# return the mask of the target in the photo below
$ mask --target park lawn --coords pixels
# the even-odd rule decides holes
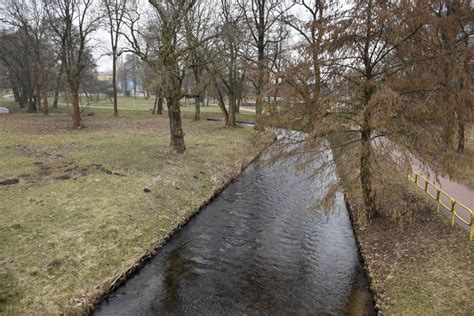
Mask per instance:
[[[371,279],[371,286],[376,294],[376,302],[383,315],[473,315],[474,303],[472,296],[474,289],[474,271],[471,266],[474,261],[474,241],[468,241],[468,233],[459,227],[451,227],[449,219],[436,215],[435,209],[414,193],[413,183],[401,178],[397,180],[406,183],[406,202],[410,210],[401,211],[396,219],[389,213],[398,212],[403,206],[391,204],[385,205],[380,214],[368,225],[365,219],[361,188],[359,184],[348,180],[349,177],[357,177],[352,170],[347,170],[347,165],[339,163],[339,159],[351,160],[358,155],[358,144],[356,142],[345,154],[333,149],[336,160],[338,176],[342,179],[346,196],[351,206],[351,212],[355,220],[354,227],[360,250]],[[383,194],[390,194],[390,188],[386,189]],[[346,183],[353,183],[349,187]],[[387,197],[378,196],[383,199]]]
[[[118,106],[119,116],[124,115],[128,117],[131,111],[133,116],[140,115],[147,115],[151,113],[154,105],[154,97],[151,97],[147,100],[142,97],[132,98],[134,97],[118,97]],[[81,108],[85,111],[103,114],[108,116],[113,113],[113,106],[110,100],[102,96],[100,100],[87,102],[84,96],[81,100]],[[221,111],[217,105],[212,103],[208,106],[201,106],[201,119],[224,119]],[[194,118],[194,101],[190,99],[180,101],[182,105],[181,110],[183,118]],[[66,103],[65,97],[59,97],[58,109],[52,109],[53,98],[49,98],[50,112],[55,113],[66,113],[71,110],[71,105]],[[21,111],[12,99],[12,96],[4,97],[0,97],[0,106],[8,107],[13,112],[23,112],[27,109]],[[238,121],[255,122],[255,114],[244,109],[242,109],[240,113],[236,113],[236,118]],[[164,109],[164,116],[167,115],[166,103]]]
[[[70,116],[59,115],[23,114],[19,113],[0,116],[0,181],[10,178],[19,178],[19,184],[0,186],[0,314],[30,315],[35,314],[81,314],[88,311],[97,298],[106,291],[111,282],[130,268],[143,256],[161,244],[170,233],[186,221],[212,194],[240,172],[243,164],[249,162],[269,141],[268,135],[257,134],[250,128],[227,129],[219,122],[183,120],[187,150],[182,156],[169,152],[169,134],[167,117],[153,116],[146,112],[125,111],[117,118],[101,112],[85,119],[86,129],[70,130]]]
[[[124,112],[131,111],[140,111],[151,112],[154,106],[154,97],[151,97],[147,100],[142,97],[132,98],[134,97],[118,97],[118,103],[119,115]],[[106,112],[113,111],[113,105],[110,99],[106,98],[102,98],[96,101],[91,101],[88,106],[85,98],[81,98],[81,105],[89,111],[98,112]],[[212,103],[207,106],[201,106],[200,109],[202,119],[212,118],[215,119],[222,119],[221,109],[215,104]],[[181,110],[183,117],[194,118],[194,101],[191,99],[183,99],[181,101]],[[236,119],[244,121],[255,121],[255,114],[241,109],[241,113],[236,113]],[[63,110],[67,110],[66,101],[62,96],[59,100],[59,107]],[[166,103],[163,109],[166,115]],[[54,99],[50,98],[50,105]],[[68,109],[71,109],[70,104]]]
[[[15,106],[15,102],[11,99],[5,98],[0,95],[0,107],[4,107],[11,108]]]

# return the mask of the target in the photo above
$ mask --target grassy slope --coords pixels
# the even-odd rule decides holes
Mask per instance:
[[[417,197],[412,195],[415,212],[403,218],[403,223],[383,214],[374,220],[370,225],[366,225],[363,220],[356,223],[355,228],[359,240],[360,246],[372,279],[372,287],[377,291],[377,300],[384,315],[473,315],[474,303],[472,296],[474,289],[474,271],[471,266],[474,261],[474,243],[468,241],[466,232],[457,227],[452,228],[446,218],[436,216],[432,207],[424,205]],[[363,218],[362,196],[358,185],[354,185],[347,193],[356,218]],[[345,169],[344,165],[338,164],[338,175],[343,178],[354,173]],[[357,145],[345,153],[350,157],[357,157]],[[412,184],[407,181],[407,190],[410,192]],[[335,152],[336,156],[341,157],[342,153]]]
[[[169,153],[168,123],[166,118],[143,113],[124,111],[118,119],[98,114],[85,120],[86,129],[79,131],[69,130],[70,118],[66,116],[50,116],[15,114],[0,117],[0,180],[21,175],[19,184],[0,187],[0,313],[15,314],[41,314],[76,313],[84,310],[115,276],[127,269],[142,255],[158,244],[176,227],[192,214],[199,205],[218,187],[232,175],[239,171],[242,163],[255,155],[260,142],[250,129],[223,129],[220,123],[183,121],[188,151],[180,157]],[[152,193],[145,193],[143,188],[148,188]],[[58,180],[58,176],[71,179]]]

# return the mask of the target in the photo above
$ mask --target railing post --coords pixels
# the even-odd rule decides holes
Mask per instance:
[[[473,240],[474,232],[474,214],[472,211],[471,213],[471,223],[470,227],[471,225],[469,240],[471,241]]]
[[[436,200],[437,204],[436,211],[439,216],[440,213],[440,194],[441,192],[438,188],[437,190],[437,195]]]
[[[456,201],[452,199],[451,200],[452,204],[451,208],[452,216],[452,226],[456,225],[455,224],[455,207]]]
[[[418,189],[418,175],[419,174],[415,173],[415,182],[414,180],[415,184],[415,190],[417,193]]]
[[[426,179],[425,181],[425,185],[424,189],[425,193],[425,202],[427,202],[428,198],[428,189],[429,183]]]

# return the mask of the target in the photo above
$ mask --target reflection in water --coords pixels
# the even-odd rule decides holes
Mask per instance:
[[[366,281],[362,274],[351,225],[341,196],[337,197],[333,212],[326,214],[322,211],[312,209],[314,199],[322,197],[321,186],[331,178],[309,180],[305,174],[295,174],[290,165],[268,168],[250,167],[216,199],[170,240],[142,270],[114,293],[104,304],[95,311],[95,315],[159,315],[176,314],[199,315],[259,314],[270,315],[346,314],[373,314],[373,305],[368,295],[357,295],[366,292]]]

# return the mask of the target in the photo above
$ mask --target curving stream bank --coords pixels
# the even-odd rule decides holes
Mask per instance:
[[[295,174],[291,161],[266,168],[253,164],[171,239],[143,268],[96,309],[93,315],[163,315],[176,314],[199,315],[232,315],[237,314],[262,315],[355,314],[374,315],[373,302],[367,290],[367,281],[363,274],[349,217],[342,196],[338,195],[333,211],[325,212],[314,203],[331,179],[326,177],[309,180],[305,173]]]

